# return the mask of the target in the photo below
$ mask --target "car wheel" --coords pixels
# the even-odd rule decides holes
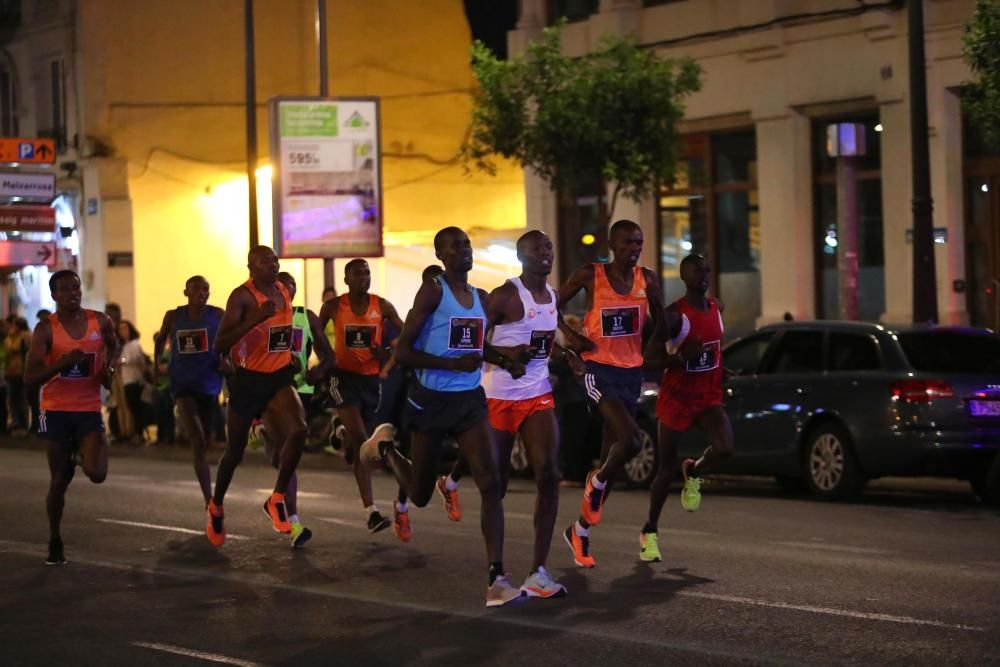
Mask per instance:
[[[659,455],[657,444],[655,427],[640,419],[639,423],[641,436],[641,445],[638,453],[625,464],[626,477],[630,485],[643,488],[649,487],[657,473],[659,465]]]
[[[809,489],[814,496],[826,500],[840,500],[852,498],[858,495],[864,482],[855,458],[849,436],[841,426],[832,423],[822,425],[809,433],[806,439],[803,461],[803,469],[804,477]]]

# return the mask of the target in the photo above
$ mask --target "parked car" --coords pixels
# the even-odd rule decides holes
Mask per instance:
[[[960,327],[892,326],[852,322],[821,321],[785,323],[767,326],[725,346],[723,362],[735,374],[724,384],[725,407],[733,426],[737,452],[719,472],[774,476],[785,489],[805,488],[824,500],[857,496],[867,480],[884,476],[928,475],[954,477],[969,481],[977,497],[1000,504],[1000,337],[986,330]],[[641,400],[640,421],[651,440],[626,468],[627,476],[635,484],[649,484],[656,471],[654,392],[646,390]],[[695,431],[680,441],[680,457],[697,456],[706,445],[704,436]]]

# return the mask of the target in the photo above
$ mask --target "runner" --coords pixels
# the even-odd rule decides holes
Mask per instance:
[[[468,273],[472,267],[472,250],[469,238],[460,228],[448,227],[438,232],[434,240],[436,254],[446,270],[435,282],[423,283],[417,293],[412,311],[408,315],[396,347],[397,361],[416,370],[417,382],[411,383],[406,408],[406,419],[411,429],[411,462],[393,446],[390,429],[379,428],[362,446],[359,455],[368,461],[383,461],[418,507],[425,506],[433,494],[444,438],[454,437],[473,474],[482,497],[481,521],[489,565],[486,606],[500,606],[522,596],[522,592],[510,584],[503,569],[502,557],[504,525],[500,478],[491,431],[488,427],[485,395],[480,385],[483,358],[509,369],[516,378],[524,374],[524,363],[511,360],[484,343],[489,295],[468,285]]]
[[[236,468],[242,460],[252,419],[262,413],[269,424],[268,430],[278,445],[280,464],[273,492],[264,503],[264,511],[271,521],[275,531],[292,535],[293,544],[302,531],[298,516],[288,511],[286,497],[307,436],[302,406],[293,386],[295,370],[291,362],[292,338],[292,306],[288,290],[277,280],[279,261],[272,248],[255,245],[248,254],[249,279],[231,292],[214,344],[215,351],[220,354],[229,353],[236,368],[229,383],[228,440],[225,452],[218,466],[215,489],[206,513],[206,535],[214,546],[221,546],[225,541],[223,501]]]
[[[60,528],[66,493],[78,463],[92,483],[101,484],[107,476],[108,458],[101,407],[101,385],[108,386],[118,360],[119,345],[113,324],[106,315],[81,307],[82,293],[80,279],[74,271],[62,270],[53,274],[49,281],[51,295],[57,306],[56,313],[38,324],[33,333],[23,381],[31,388],[41,387],[40,435],[48,440],[47,453],[50,472],[50,485],[46,501],[50,533],[46,565],[60,565],[66,562]]]
[[[373,421],[381,401],[380,375],[383,364],[389,357],[382,334],[387,320],[396,331],[402,330],[402,322],[392,304],[383,298],[369,293],[371,274],[369,264],[364,259],[353,259],[345,265],[345,281],[349,289],[348,293],[325,303],[319,317],[320,326],[325,327],[328,321],[333,321],[336,346],[336,366],[331,381],[331,395],[345,430],[346,451],[350,453],[355,478],[366,515],[369,532],[376,533],[392,525],[379,511],[374,501],[371,478],[373,464],[356,455],[358,449],[372,434]],[[393,427],[391,422],[381,424],[376,430],[391,434]]]
[[[644,326],[652,320],[655,327],[662,313],[660,280],[652,270],[637,265],[643,245],[643,235],[638,223],[620,219],[610,228],[609,245],[614,257],[610,263],[586,265],[577,270],[559,291],[559,305],[564,305],[581,290],[586,290],[588,308],[584,320],[584,339],[567,325],[559,324],[570,346],[581,350],[586,369],[584,382],[590,402],[596,405],[604,421],[601,467],[588,475],[579,519],[565,530],[564,539],[573,553],[574,562],[581,567],[594,567],[596,563],[589,551],[589,529],[600,522],[601,510],[616,476],[625,463],[640,450],[641,433],[635,419],[643,377],[642,333]]]
[[[680,276],[686,287],[686,295],[666,308],[661,324],[647,345],[647,361],[668,367],[662,377],[656,408],[660,457],[659,471],[651,487],[649,515],[640,535],[640,559],[654,562],[662,560],[658,545],[657,524],[676,470],[677,443],[681,435],[695,425],[707,433],[709,446],[698,460],[686,459],[681,466],[684,479],[681,503],[684,510],[693,512],[699,508],[701,499],[700,486],[702,472],[732,455],[734,447],[731,425],[723,406],[721,343],[723,334],[722,304],[706,295],[710,285],[711,269],[708,260],[701,255],[693,254],[684,258],[680,265]]]
[[[198,274],[186,280],[184,292],[188,303],[165,312],[154,346],[153,385],[158,385],[160,373],[159,361],[168,342],[171,350],[168,369],[171,393],[176,405],[182,430],[186,435],[192,450],[194,469],[207,507],[211,497],[211,471],[206,459],[216,407],[223,383],[219,354],[212,349],[224,310],[207,304],[210,293],[209,282]]]
[[[489,419],[498,448],[503,497],[509,480],[511,454],[516,436],[520,434],[532,465],[537,489],[534,519],[535,535],[533,559],[530,574],[521,588],[528,596],[546,598],[566,595],[566,589],[549,575],[545,567],[558,510],[560,476],[558,467],[559,433],[547,362],[553,351],[558,323],[557,294],[545,281],[551,271],[553,245],[547,234],[533,229],[519,238],[516,248],[523,268],[520,277],[511,279],[490,294],[488,317],[497,323],[492,331],[491,343],[498,347],[530,346],[532,356],[523,377],[514,380],[509,373],[491,365],[485,367],[482,384],[487,396]],[[458,481],[468,468],[460,456],[450,475],[441,477],[435,485],[450,520],[459,521],[462,515],[458,495]],[[575,363],[580,364],[579,359],[570,354]],[[556,354],[566,354],[560,347]]]

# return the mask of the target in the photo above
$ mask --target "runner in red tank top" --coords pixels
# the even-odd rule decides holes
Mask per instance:
[[[33,333],[24,376],[25,385],[34,392],[41,385],[41,414],[39,420],[39,434],[47,440],[50,483],[47,499],[50,538],[47,565],[65,564],[60,527],[66,492],[75,472],[75,454],[79,454],[78,462],[92,483],[102,483],[107,476],[108,458],[101,407],[100,386],[110,387],[110,375],[119,361],[119,346],[112,322],[105,314],[81,308],[81,283],[76,273],[64,269],[52,275],[49,281],[51,295],[57,306],[56,313],[39,322]]]
[[[277,479],[272,493],[264,503],[264,510],[277,532],[292,534],[293,546],[299,546],[293,533],[294,523],[301,527],[294,504],[294,492],[285,495],[295,483],[295,470],[301,456],[307,433],[303,407],[293,385],[295,370],[292,364],[292,304],[287,288],[278,282],[279,262],[273,250],[265,246],[254,246],[248,254],[249,280],[235,289],[230,296],[214,342],[214,349],[221,354],[229,353],[236,368],[229,382],[230,398],[227,422],[228,441],[224,455],[218,466],[214,493],[206,511],[206,533],[213,546],[224,544],[223,501],[236,468],[242,460],[252,421],[259,414],[263,414],[266,430],[278,447],[280,462]]]
[[[595,404],[604,421],[601,467],[588,475],[579,520],[565,530],[563,537],[573,553],[574,562],[581,567],[594,567],[595,561],[589,552],[589,527],[599,524],[602,508],[610,486],[621,469],[641,448],[641,432],[635,418],[643,377],[642,333],[646,323],[656,325],[662,314],[660,279],[652,270],[637,265],[643,244],[642,230],[636,222],[620,219],[610,228],[609,247],[613,254],[612,262],[604,264],[589,264],[577,270],[559,290],[559,304],[561,308],[581,290],[586,290],[588,307],[582,336],[561,322],[560,329],[567,335],[567,346],[582,353],[586,368],[583,378],[591,403]]]
[[[657,523],[675,473],[677,453],[676,446],[681,434],[695,424],[708,434],[709,446],[698,460],[686,459],[681,466],[685,482],[681,500],[683,509],[695,512],[700,504],[700,476],[703,471],[730,456],[734,449],[731,425],[722,405],[724,369],[722,365],[721,342],[723,333],[722,304],[706,295],[710,284],[711,267],[705,257],[693,253],[681,261],[680,276],[686,287],[686,295],[666,308],[662,324],[647,344],[647,362],[667,367],[662,377],[656,411],[659,423],[660,468],[652,485],[649,516],[640,536],[640,559],[659,562]]]

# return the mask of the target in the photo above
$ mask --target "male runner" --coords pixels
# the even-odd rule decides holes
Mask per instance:
[[[487,397],[489,422],[496,440],[504,497],[509,479],[511,454],[516,436],[520,434],[532,465],[537,491],[534,519],[535,535],[533,559],[530,574],[521,588],[529,597],[547,598],[566,595],[566,588],[549,575],[545,567],[558,510],[560,476],[558,466],[559,433],[547,362],[554,349],[559,317],[556,291],[545,282],[552,265],[553,245],[549,237],[538,229],[520,236],[515,247],[523,269],[520,276],[509,280],[490,294],[488,318],[496,323],[492,331],[491,345],[500,348],[528,345],[532,354],[524,376],[514,380],[509,373],[491,365],[485,367],[482,384]],[[458,480],[466,471],[465,460],[459,457],[450,475],[441,477],[436,485],[450,520],[457,521],[462,517],[457,490]],[[574,354],[569,357],[580,363]],[[558,355],[566,351],[559,347]]]
[[[696,511],[701,504],[700,476],[703,471],[732,455],[734,447],[731,425],[723,406],[721,343],[723,334],[722,304],[706,295],[710,285],[711,269],[708,260],[701,255],[693,254],[684,258],[680,265],[680,276],[686,287],[686,295],[666,308],[663,319],[647,345],[647,362],[668,366],[662,377],[656,408],[660,454],[660,467],[651,487],[649,515],[640,535],[640,558],[644,561],[656,562],[661,560],[657,531],[658,520],[674,477],[678,441],[682,433],[695,424],[708,434],[709,445],[699,460],[686,459],[682,465],[684,486],[681,496],[682,507],[687,511]]]
[[[192,450],[194,469],[207,507],[211,497],[211,473],[206,457],[214,418],[223,381],[218,353],[213,350],[213,345],[224,311],[216,306],[207,305],[210,292],[208,280],[198,274],[186,280],[184,292],[188,304],[166,311],[154,344],[153,385],[158,385],[160,372],[158,361],[169,341],[171,349],[169,364],[170,389],[178,410],[181,427],[186,434]]]
[[[218,466],[215,489],[206,512],[206,535],[214,546],[221,546],[225,540],[223,501],[236,468],[242,460],[252,420],[259,414],[263,414],[270,434],[278,445],[280,464],[273,492],[264,503],[264,511],[277,532],[288,534],[293,532],[293,523],[299,523],[297,515],[289,515],[285,499],[307,435],[302,405],[293,386],[295,370],[292,364],[292,311],[291,298],[285,286],[277,281],[279,262],[272,248],[255,245],[248,254],[249,279],[233,290],[227,302],[226,310],[215,339],[214,350],[220,354],[229,353],[235,368],[229,387],[230,396],[227,425],[228,440],[225,452]]]
[[[559,291],[560,307],[582,290],[586,290],[587,300],[583,337],[563,323],[559,324],[570,346],[581,350],[586,369],[584,383],[590,402],[596,405],[604,420],[601,467],[588,475],[579,519],[565,530],[564,538],[573,553],[574,562],[581,567],[594,567],[596,562],[589,552],[589,528],[599,524],[602,506],[617,474],[627,461],[639,451],[641,434],[635,419],[643,377],[642,331],[651,319],[655,326],[662,314],[662,300],[659,279],[652,270],[637,265],[643,244],[643,234],[638,224],[629,220],[618,220],[610,228],[609,245],[614,257],[610,263],[585,265],[576,271]]]
[[[55,314],[38,323],[33,333],[24,376],[25,385],[33,389],[41,386],[39,432],[48,441],[47,454],[50,472],[50,485],[46,501],[50,533],[46,565],[60,565],[66,563],[60,529],[66,491],[74,475],[77,458],[85,474],[93,483],[101,484],[107,476],[108,458],[101,407],[101,385],[107,386],[119,360],[119,344],[112,322],[105,314],[81,308],[82,293],[80,279],[74,271],[62,270],[52,275],[49,281],[51,295],[57,306]]]
[[[517,360],[512,361],[483,343],[488,324],[489,295],[468,285],[468,273],[472,267],[472,249],[468,235],[457,227],[448,227],[438,232],[434,240],[436,254],[446,270],[436,281],[421,284],[397,344],[396,353],[399,362],[416,370],[417,381],[411,384],[406,407],[406,420],[411,426],[411,460],[406,459],[379,430],[361,446],[360,456],[369,461],[384,460],[402,488],[419,508],[425,506],[433,494],[444,438],[454,437],[473,474],[482,498],[481,522],[489,564],[489,577],[486,606],[500,606],[520,597],[522,592],[510,584],[503,571],[502,556],[504,527],[500,477],[492,434],[488,427],[485,395],[480,385],[483,358],[509,369],[517,378],[524,374],[524,364]]]

